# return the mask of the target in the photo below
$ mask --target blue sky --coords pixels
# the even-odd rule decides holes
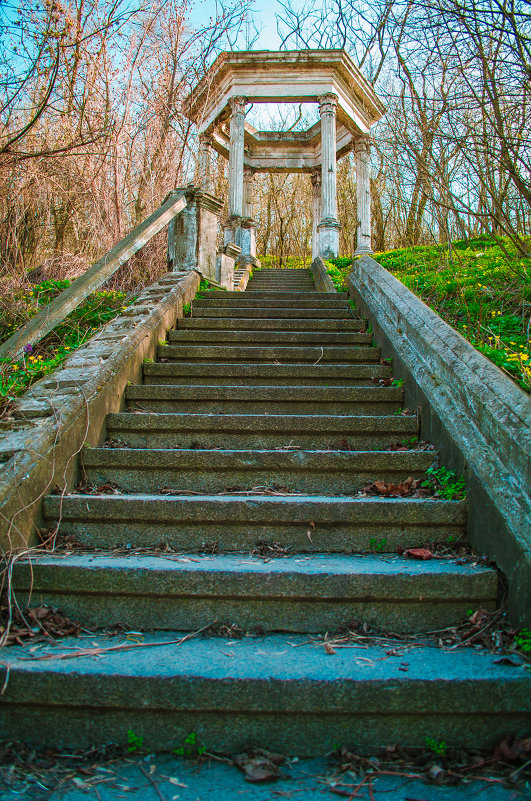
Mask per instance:
[[[261,32],[256,42],[249,48],[243,36],[240,45],[241,49],[249,49],[258,50],[262,49],[271,50],[277,50],[280,44],[280,40],[276,31],[276,24],[275,11],[282,11],[276,0],[255,0],[254,4],[256,25],[261,28]],[[195,0],[191,10],[191,16],[192,22],[199,21],[204,21],[205,16],[215,16],[216,10],[221,8],[220,3],[215,0]]]

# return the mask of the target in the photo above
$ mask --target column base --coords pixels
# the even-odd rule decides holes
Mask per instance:
[[[361,245],[362,246],[358,246],[354,254],[355,256],[367,254],[372,254],[374,251],[369,246],[365,246]]]
[[[339,234],[340,226],[339,222],[330,220],[324,220],[318,226],[318,231],[319,241],[318,254],[322,259],[337,258],[339,251]]]

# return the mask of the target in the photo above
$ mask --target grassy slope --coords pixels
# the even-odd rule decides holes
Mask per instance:
[[[0,418],[8,414],[14,399],[18,397],[36,381],[52,371],[71,353],[87,341],[104,325],[119,314],[134,299],[122,292],[107,290],[93,293],[58,326],[33,348],[28,348],[22,359],[13,362],[7,359],[0,360]],[[18,327],[25,323],[69,285],[71,281],[45,281],[26,290],[22,290],[9,297],[0,297],[0,342],[6,341]]]
[[[529,339],[531,324],[531,258],[521,258],[508,242],[502,241],[502,248],[494,241],[485,236],[476,239],[454,242],[451,249],[441,246],[420,246],[374,254],[375,259],[418,296],[480,351],[515,380],[524,390],[531,391],[531,349]],[[333,259],[329,272],[339,289],[350,269],[351,259]]]

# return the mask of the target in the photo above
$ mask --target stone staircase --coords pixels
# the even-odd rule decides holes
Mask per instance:
[[[151,748],[174,749],[192,732],[210,750],[231,751],[253,745],[302,755],[323,754],[336,744],[376,746],[398,742],[423,745],[427,736],[450,743],[492,744],[498,737],[523,730],[529,721],[530,681],[525,673],[473,648],[444,649],[409,636],[453,626],[471,610],[496,608],[498,588],[496,570],[469,561],[442,559],[418,561],[400,555],[405,549],[465,538],[465,502],[429,499],[372,497],[359,491],[375,480],[390,482],[422,477],[437,456],[433,451],[388,451],[386,446],[418,435],[417,417],[402,411],[402,387],[389,385],[392,372],[372,343],[372,336],[342,295],[316,293],[309,271],[259,269],[244,292],[211,292],[193,302],[193,317],[182,320],[159,349],[159,362],[145,364],[143,385],[127,387],[124,412],[108,415],[106,445],[82,452],[83,491],[46,497],[43,510],[50,525],[58,523],[64,547],[16,564],[12,578],[18,602],[49,604],[84,626],[107,629],[31,651],[13,646],[5,652],[7,684],[0,703],[0,720],[7,736],[68,747],[124,739],[131,729]],[[326,645],[322,637],[359,630],[361,624],[397,633],[396,643],[345,636],[341,647]]]

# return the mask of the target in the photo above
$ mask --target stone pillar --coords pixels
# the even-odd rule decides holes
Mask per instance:
[[[171,221],[168,227],[168,263],[170,271],[189,270],[197,269],[207,278],[216,279],[216,251],[218,224],[223,202],[213,195],[189,185],[186,189],[187,206],[178,216]]]
[[[319,98],[319,111],[321,118],[321,219],[318,226],[319,234],[319,255],[324,258],[337,257],[339,250],[339,232],[340,226],[337,216],[336,161],[336,116],[337,96],[331,92]]]
[[[212,148],[213,140],[210,134],[203,133],[199,135],[199,154],[198,165],[195,184],[204,191],[208,192],[212,192],[213,186],[211,169],[212,153]]]
[[[321,218],[321,169],[319,167],[313,169],[311,174],[312,192],[312,223],[312,260],[319,256],[319,233],[318,228]]]
[[[233,97],[230,101],[231,112],[230,125],[229,168],[229,189],[228,208],[229,218],[241,218],[243,214],[244,190],[244,128],[246,99],[242,97]]]
[[[363,137],[356,142],[355,149],[356,182],[357,186],[357,216],[358,220],[357,235],[357,248],[354,255],[366,253],[372,253],[371,240],[371,207],[370,184],[370,145],[367,138]]]
[[[236,243],[241,247],[241,253],[238,259],[238,264],[247,264],[251,263],[255,266],[259,266],[259,262],[256,257],[256,226],[253,216],[253,194],[254,172],[252,168],[244,166],[243,218],[235,239]]]

